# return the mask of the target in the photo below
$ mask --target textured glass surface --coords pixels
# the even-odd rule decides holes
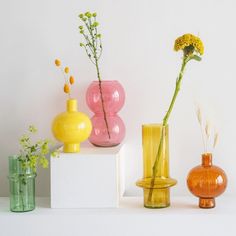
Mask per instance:
[[[168,207],[170,204],[170,193],[169,188],[176,184],[176,180],[169,177],[169,139],[168,126],[163,128],[161,124],[149,124],[142,126],[142,133],[143,155],[143,179],[139,180],[137,183],[138,186],[143,188],[144,192],[144,206],[148,208],[159,208]],[[157,152],[159,146],[162,129],[164,129],[164,139],[162,151],[158,164],[157,169],[158,169],[157,173],[153,187],[151,187],[152,176],[153,170],[152,168],[156,159]],[[150,191],[152,192],[151,197],[150,196]]]
[[[199,197],[199,207],[204,208],[211,208],[215,207],[215,197],[219,196],[221,194],[225,191],[227,184],[227,178],[225,172],[220,168],[212,164],[212,157],[211,153],[206,153],[202,155],[202,165],[197,166],[190,171],[188,176],[187,179],[187,183],[188,187],[192,194],[193,194],[198,197]]]
[[[90,142],[96,146],[108,147],[115,146],[121,143],[125,136],[125,127],[124,123],[121,118],[116,113],[123,107],[125,100],[125,92],[121,84],[117,81],[107,81],[101,81],[101,87],[103,96],[103,102],[107,121],[107,125],[104,118],[103,106],[102,108],[101,94],[99,87],[99,81],[93,81],[89,87],[86,94],[86,100],[87,104],[91,110],[95,114],[91,119],[93,125],[93,129],[89,139]],[[108,126],[109,133],[108,135],[107,127]]]
[[[23,212],[30,211],[34,209],[35,209],[35,180],[36,174],[34,174],[31,168],[23,169],[22,170],[21,165],[19,161],[16,156],[10,156],[9,159],[9,173],[10,195],[10,210],[14,212]]]

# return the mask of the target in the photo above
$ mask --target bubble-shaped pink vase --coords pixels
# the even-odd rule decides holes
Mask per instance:
[[[94,80],[90,85],[87,90],[86,97],[86,101],[91,111],[95,113],[91,119],[93,127],[89,140],[93,145],[103,147],[110,147],[118,145],[121,143],[125,136],[125,127],[124,123],[121,118],[117,114],[117,112],[120,111],[124,104],[125,100],[125,92],[121,84],[117,81],[111,81],[108,80],[99,82]]]

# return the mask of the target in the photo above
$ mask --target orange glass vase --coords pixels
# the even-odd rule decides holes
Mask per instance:
[[[227,184],[227,178],[225,172],[220,168],[212,164],[212,154],[210,153],[204,153],[206,154],[202,154],[202,164],[193,168],[189,173],[187,179],[187,184],[189,189],[192,194],[198,197],[199,197],[199,207],[202,208],[214,208],[215,206],[215,197],[219,196],[221,194],[225,191]]]

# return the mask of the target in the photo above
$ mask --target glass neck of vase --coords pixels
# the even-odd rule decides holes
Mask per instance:
[[[75,99],[68,99],[67,102],[67,111],[70,112],[76,112],[77,110],[77,100]]]
[[[210,153],[206,153],[202,154],[202,166],[207,167],[213,166],[212,165],[212,154]]]

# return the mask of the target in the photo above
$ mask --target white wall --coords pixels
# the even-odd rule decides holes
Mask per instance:
[[[103,37],[104,53],[101,62],[103,79],[118,80],[122,83],[126,91],[127,97],[125,107],[120,113],[124,120],[127,128],[126,142],[126,193],[130,195],[141,194],[141,190],[135,186],[136,179],[142,177],[141,123],[160,122],[170,102],[181,60],[181,54],[173,51],[173,44],[176,37],[188,32],[199,34],[205,44],[205,54],[201,63],[195,62],[189,63],[178,99],[170,120],[171,176],[178,179],[178,184],[172,192],[179,195],[188,193],[185,184],[186,175],[190,168],[200,163],[200,155],[202,151],[202,143],[199,129],[194,111],[194,101],[198,101],[203,107],[213,123],[218,127],[220,134],[220,143],[215,153],[214,162],[226,170],[229,180],[229,185],[226,194],[236,194],[236,151],[234,146],[236,138],[236,110],[234,104],[236,97],[235,89],[236,21],[236,2],[232,0],[219,1],[215,0],[180,0],[176,1],[164,0],[121,0],[117,1],[99,0],[66,0],[62,1],[58,0],[12,0],[0,1],[0,76],[1,80],[0,89],[0,150],[1,154],[0,165],[0,196],[8,196],[7,165],[7,157],[17,152],[18,148],[17,141],[29,124],[33,123],[39,128],[41,137],[52,137],[50,130],[51,121],[55,115],[64,110],[66,96],[62,92],[63,81],[60,74],[53,64],[54,59],[59,56],[65,64],[70,66],[75,75],[77,84],[74,93],[79,102],[80,109],[85,112],[89,112],[84,99],[86,89],[91,81],[96,79],[95,69],[79,46],[81,37],[77,29],[79,25],[77,15],[88,10],[97,11]],[[49,194],[49,170],[41,170],[37,179],[37,194],[44,196]]]

